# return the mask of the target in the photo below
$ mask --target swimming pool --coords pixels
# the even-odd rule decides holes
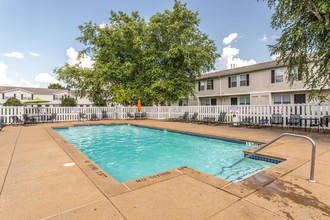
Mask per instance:
[[[252,147],[254,143],[236,140],[216,138],[169,131],[126,124],[116,125],[78,126],[65,128],[53,129],[57,132],[119,182],[124,182],[146,176],[183,166],[187,166],[232,182],[237,182],[268,168],[275,164],[259,160],[248,159],[233,168],[220,172],[222,168],[230,165],[242,158],[244,154],[242,150]]]

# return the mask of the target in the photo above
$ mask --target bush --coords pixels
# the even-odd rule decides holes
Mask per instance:
[[[10,98],[2,105],[5,106],[22,106],[24,105],[20,102],[21,101],[13,97],[11,98]]]
[[[65,95],[61,100],[61,102],[60,106],[63,107],[76,107],[77,105],[76,100],[73,98],[69,97]]]

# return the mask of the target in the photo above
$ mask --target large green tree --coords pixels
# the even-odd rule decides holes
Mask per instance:
[[[148,23],[135,12],[130,15],[123,12],[111,12],[108,25],[100,26],[89,22],[79,27],[82,35],[77,39],[87,47],[80,52],[81,56],[87,53],[95,62],[92,68],[82,68],[78,64],[74,66],[66,65],[55,70],[59,78],[70,86],[80,91],[83,96],[87,91],[92,101],[104,99],[125,104],[131,104],[139,98],[145,106],[152,103],[161,104],[170,104],[194,94],[196,79],[201,73],[214,68],[215,61],[218,56],[214,42],[205,34],[200,31],[198,27],[200,22],[198,18],[198,13],[187,9],[186,5],[176,0],[172,10],[167,10],[163,13],[157,13],[150,18]]]
[[[302,75],[302,79],[305,87],[312,90],[310,98],[317,98],[322,102],[328,98],[323,93],[323,89],[330,86],[330,62],[329,64],[330,52],[329,50],[330,46],[330,6],[329,1],[323,0],[267,0],[269,7],[275,10],[272,18],[271,27],[277,30],[281,30],[282,34],[275,45],[270,46],[271,54],[279,54],[277,61],[282,63],[287,66],[288,79],[296,78],[297,71]]]
[[[66,87],[61,85],[60,83],[52,83],[48,85],[48,89],[66,89]]]

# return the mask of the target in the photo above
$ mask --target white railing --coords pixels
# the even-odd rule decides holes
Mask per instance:
[[[234,114],[240,120],[249,117],[256,123],[263,119],[270,119],[273,114],[277,113],[282,115],[284,124],[285,125],[291,114],[298,114],[303,118],[321,118],[327,115],[330,115],[330,103],[320,105],[314,104],[273,105],[248,105],[232,106],[228,105],[210,106],[166,106],[146,107],[142,107],[142,111],[146,112],[149,119],[159,119],[174,118],[184,114],[184,112],[189,112],[190,116],[197,111],[199,120],[205,117],[213,117],[217,119],[221,111],[222,112],[227,112],[226,119],[228,122],[232,122]],[[56,121],[76,121],[80,120],[78,113],[73,113],[72,107],[42,107],[38,108],[32,107],[2,107],[0,109],[0,116],[4,117],[4,121],[7,125],[11,123],[10,116],[15,115],[22,119],[22,114],[46,114],[57,113]],[[86,113],[89,119],[92,113],[96,113],[97,117],[102,118],[102,111],[105,111],[110,118],[127,119],[127,112],[136,113],[136,107],[77,107],[80,112]],[[233,111],[233,107],[238,107],[238,111],[236,113]]]

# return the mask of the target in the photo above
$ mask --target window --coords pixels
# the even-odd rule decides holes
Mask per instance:
[[[80,105],[80,107],[85,107],[82,105]]]
[[[211,105],[217,105],[217,100],[215,99],[211,99]]]
[[[210,105],[210,99],[204,99],[203,102],[204,105]]]
[[[228,77],[228,86],[229,88],[233,87],[237,87],[237,76],[231,76],[233,77]]]
[[[61,100],[63,96],[64,95],[53,95],[53,100]]]
[[[296,67],[295,66],[292,74],[290,78],[289,79],[290,82],[297,81],[301,81],[302,79],[302,74],[298,72],[298,68]]]
[[[243,74],[245,75],[240,75],[240,86],[249,86],[249,74]]]
[[[188,102],[186,101],[180,101],[179,104],[179,106],[188,106]]]
[[[290,104],[291,102],[291,96],[289,95],[275,95],[274,98],[274,104]]]
[[[199,91],[205,90],[204,89],[204,81],[199,81]]]
[[[283,82],[284,74],[284,69],[282,68],[280,69],[276,69],[275,72],[275,80],[276,84],[278,82]]]
[[[291,102],[291,96],[289,95],[284,95],[282,96],[283,104],[290,104]]]
[[[3,93],[3,99],[7,99],[11,98],[16,97],[16,95],[12,93]]]
[[[33,95],[31,94],[21,94],[21,100],[32,100],[33,99]]]
[[[279,68],[281,69],[271,70],[271,83],[276,83],[283,82],[284,76],[284,68]]]
[[[250,97],[249,96],[247,97],[240,97],[239,100],[239,104],[242,105],[250,105]]]
[[[207,90],[213,90],[213,80],[207,80]]]

